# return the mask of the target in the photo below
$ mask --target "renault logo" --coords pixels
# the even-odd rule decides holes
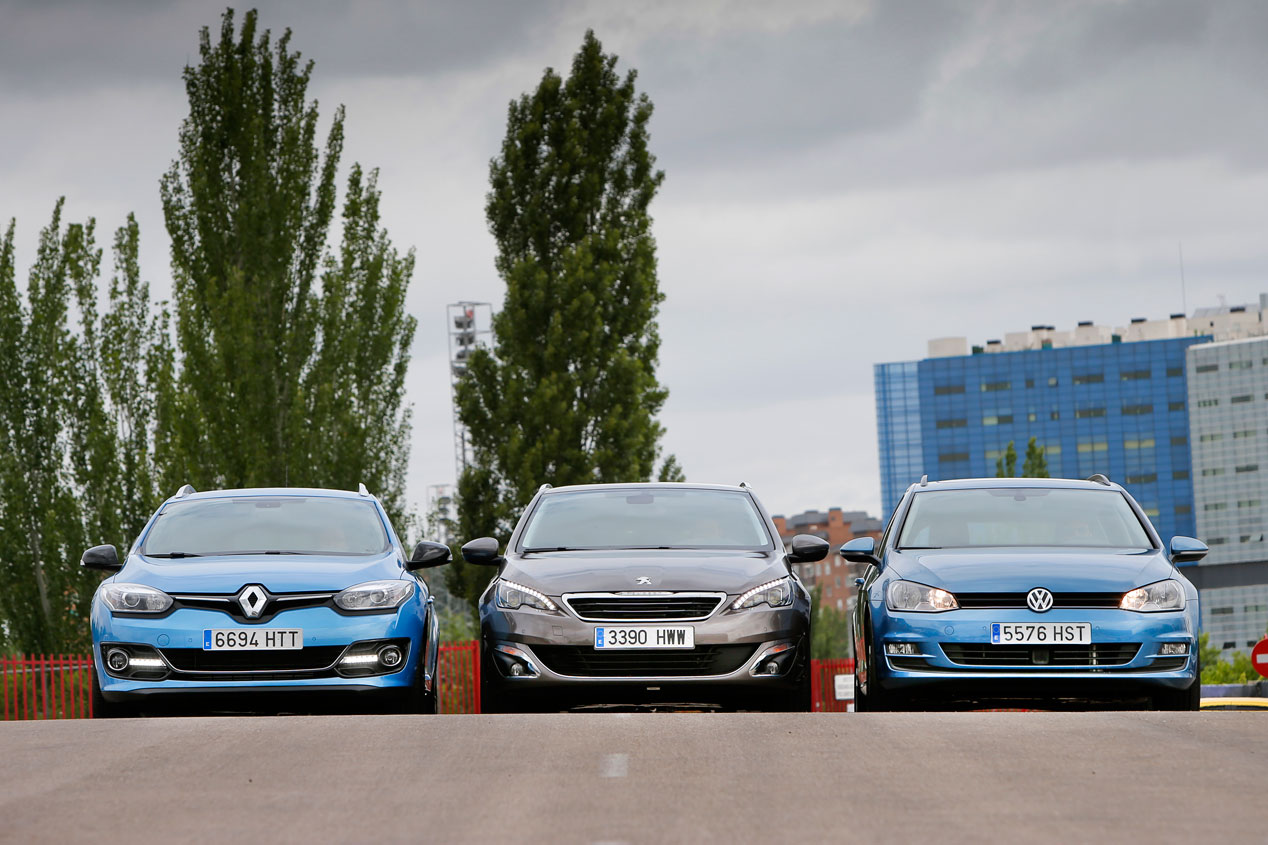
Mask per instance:
[[[259,585],[248,585],[241,590],[236,598],[246,617],[254,619],[260,616],[269,599],[269,594]]]
[[[1044,588],[1034,588],[1027,595],[1026,600],[1028,607],[1032,610],[1040,613],[1045,612],[1052,608],[1054,601],[1052,593],[1048,590]]]
[[[642,585],[652,585],[652,579],[647,576],[639,576],[635,579],[637,584]]]

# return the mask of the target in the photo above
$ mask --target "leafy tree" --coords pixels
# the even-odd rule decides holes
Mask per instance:
[[[1031,478],[1046,478],[1050,476],[1047,466],[1045,448],[1037,445],[1036,437],[1031,437],[1028,443],[1021,476]]]
[[[1015,476],[1017,456],[1014,446],[1013,441],[1010,440],[1004,453],[996,460],[996,477],[1011,477]]]
[[[1222,649],[1210,645],[1208,632],[1202,632],[1199,636],[1199,651],[1202,669],[1200,682],[1204,684],[1243,684],[1256,682],[1262,680],[1249,655],[1240,651],[1234,652],[1229,660],[1222,659]]]
[[[291,50],[289,29],[273,46],[268,29],[257,33],[257,12],[247,11],[237,38],[231,9],[224,14],[216,41],[205,27],[200,36],[200,62],[183,72],[190,110],[180,129],[180,155],[160,182],[165,219],[172,242],[175,320],[180,357],[172,398],[159,417],[167,486],[188,480],[199,486],[303,485],[353,487],[362,480],[379,494],[396,520],[401,514],[410,417],[403,407],[403,380],[415,324],[402,310],[414,255],[399,256],[379,225],[377,177],[354,167],[347,188],[342,247],[337,256],[322,261],[336,203],[335,177],[342,149],[344,112],[338,107],[322,150],[317,145],[318,104],[306,98],[313,65]]]
[[[812,590],[812,610],[811,653],[812,659],[843,659],[851,656],[851,642],[849,614],[843,610],[839,610],[822,600],[822,585],[816,585]]]
[[[475,351],[456,390],[458,412],[471,437],[473,460],[458,482],[460,536],[508,535],[515,516],[541,484],[647,480],[655,475],[662,428],[655,419],[667,395],[654,376],[660,343],[655,316],[661,303],[649,206],[664,177],[648,148],[651,101],[635,91],[635,71],[618,76],[615,55],[605,54],[593,32],[587,32],[566,81],[548,67],[535,90],[510,103],[502,150],[491,163],[486,215],[497,245],[496,267],[507,288],[504,306],[493,320],[494,347]],[[488,572],[472,572],[459,563],[450,570],[453,591],[474,598],[488,579]],[[661,477],[680,478],[681,472],[672,456],[662,467]]]

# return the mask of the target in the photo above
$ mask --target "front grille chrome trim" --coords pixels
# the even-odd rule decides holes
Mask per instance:
[[[668,623],[705,621],[713,616],[724,606],[727,596],[726,592],[664,591],[627,591],[623,592],[594,592],[566,593],[561,596],[562,602],[569,612],[581,621],[619,624],[630,623]],[[711,600],[715,602],[713,606],[707,613],[685,616],[665,615],[666,611],[662,611],[662,615],[612,616],[596,616],[592,610],[585,616],[573,606],[573,600],[592,600],[609,601],[615,604],[633,605],[642,602],[647,602],[649,611],[652,604],[667,605],[678,599],[691,600]]]

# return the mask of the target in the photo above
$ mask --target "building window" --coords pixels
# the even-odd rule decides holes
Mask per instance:
[[[1224,468],[1220,467],[1208,468],[1202,470],[1202,476],[1205,477],[1219,476],[1224,474]]]
[[[1097,418],[1104,417],[1106,412],[1104,407],[1095,407],[1093,408],[1076,409],[1075,416],[1076,419],[1091,418]]]
[[[1150,404],[1140,404],[1138,405],[1125,405],[1122,409],[1122,414],[1130,416],[1151,414],[1154,407]]]
[[[1037,414],[1034,412],[1029,412],[1027,415],[1027,422],[1035,422],[1037,419]]]
[[[1186,515],[1191,514],[1192,510],[1191,505],[1185,504],[1175,505],[1174,511],[1178,515]]]
[[[982,392],[997,392],[1011,389],[1011,381],[996,381],[994,382],[983,382],[981,386]]]
[[[1073,384],[1078,385],[1100,383],[1104,382],[1104,373],[1086,373],[1073,376]]]
[[[1233,606],[1227,606],[1225,607],[1216,607],[1211,609],[1210,615],[1214,616],[1231,615],[1235,612]]]
[[[1268,611],[1268,605],[1262,604],[1258,604],[1256,605],[1248,605],[1244,606],[1244,613],[1258,613]]]
[[[1168,411],[1181,411],[1185,410],[1185,403],[1182,401],[1178,401],[1176,402],[1170,402],[1168,405]]]
[[[1189,471],[1185,470],[1177,470],[1172,472],[1173,480],[1188,480],[1190,476]]]
[[[1241,361],[1230,361],[1227,368],[1230,370],[1239,370],[1250,369],[1253,363],[1249,360],[1243,360]]]
[[[1144,438],[1136,440],[1124,440],[1124,449],[1145,449],[1154,448],[1156,444],[1154,438]]]
[[[1240,543],[1262,542],[1264,535],[1260,532],[1259,534],[1249,535],[1241,535],[1240,539]]]
[[[1080,453],[1107,452],[1107,441],[1089,441],[1083,442],[1077,444],[1077,451]]]
[[[1219,405],[1219,401],[1218,398],[1210,398],[1208,399],[1202,399],[1198,401],[1197,406],[1200,408],[1215,407]]]
[[[991,426],[1003,424],[1011,424],[1013,421],[1013,415],[999,415],[997,416],[984,416],[982,424],[985,426]]]
[[[939,455],[939,463],[949,463],[967,461],[969,460],[969,453],[965,452],[951,452],[947,453],[943,453]]]
[[[967,427],[967,419],[963,418],[959,418],[955,419],[946,419],[936,421],[936,429],[943,429],[962,428]]]
[[[1248,465],[1237,466],[1234,471],[1239,474],[1242,473],[1254,472],[1258,470],[1258,464],[1246,464]]]
[[[1199,365],[1194,369],[1198,373],[1209,373],[1218,371],[1218,364],[1202,364],[1204,365]]]
[[[1261,505],[1261,499],[1248,499],[1246,500],[1240,500],[1236,503],[1238,508],[1255,508]]]
[[[1058,384],[1058,378],[1054,376],[1048,378],[1047,383],[1049,387],[1056,387]]]
[[[1242,395],[1234,396],[1230,399],[1230,404],[1242,404],[1252,402],[1253,396],[1249,394]]]
[[[1034,378],[1027,378],[1025,381],[1025,387],[1029,389],[1034,387]]]
[[[1255,437],[1257,433],[1256,430],[1252,429],[1248,430],[1233,431],[1233,439],[1238,439],[1251,438]]]
[[[1236,641],[1225,641],[1222,646],[1223,649],[1230,649],[1236,647]]]
[[[1207,540],[1208,545],[1213,546],[1226,544],[1226,538],[1222,537],[1212,537]]]
[[[1140,484],[1153,483],[1157,481],[1157,473],[1144,473],[1133,475],[1130,474],[1125,477],[1128,484]]]
[[[960,394],[965,393],[965,388],[963,384],[947,384],[943,385],[934,385],[934,392],[935,396]]]
[[[1187,445],[1187,436],[1180,435],[1178,436],[1171,436],[1170,442],[1172,446],[1183,446]]]
[[[1182,377],[1184,373],[1183,367],[1169,367],[1166,371],[1166,377]]]
[[[1120,377],[1122,381],[1147,380],[1151,378],[1151,373],[1149,369],[1144,370],[1122,371]]]
[[[1217,502],[1215,503],[1209,503],[1204,505],[1204,511],[1209,512],[1227,510],[1227,502]]]
[[[1203,434],[1199,437],[1200,442],[1215,442],[1223,440],[1223,433],[1218,433]]]
[[[1050,420],[1059,420],[1060,414],[1058,410],[1052,410],[1050,413]]]

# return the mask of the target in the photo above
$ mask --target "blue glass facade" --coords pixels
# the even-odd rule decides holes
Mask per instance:
[[[1032,436],[1045,448],[1049,474],[1054,477],[1085,478],[1098,471],[1129,488],[1163,537],[1195,534],[1184,350],[1208,337],[1183,338],[980,354],[876,365],[875,374],[883,509],[888,516],[908,485],[927,473],[931,480],[996,475],[996,461],[1012,441],[1018,454],[1016,470],[1020,474],[1027,444]]]

